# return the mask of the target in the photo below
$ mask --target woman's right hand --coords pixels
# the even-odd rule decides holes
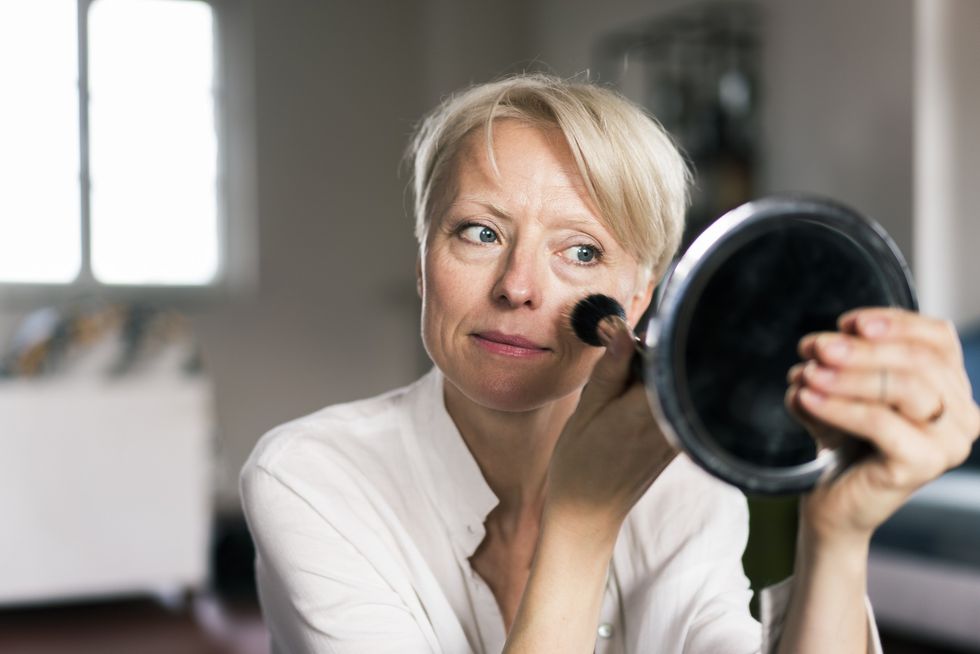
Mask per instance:
[[[550,462],[545,513],[551,516],[560,515],[562,522],[591,537],[602,536],[615,540],[622,522],[633,506],[677,454],[677,450],[669,443],[653,418],[642,382],[631,378],[630,363],[634,353],[633,334],[628,324],[618,317],[604,319],[599,330],[609,337],[606,351],[596,364],[575,411],[568,421],[557,443]]]

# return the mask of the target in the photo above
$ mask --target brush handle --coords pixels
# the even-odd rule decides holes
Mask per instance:
[[[634,353],[631,359],[630,366],[630,373],[631,381],[635,380],[644,383],[644,370],[645,358],[647,350],[640,338],[634,335]]]

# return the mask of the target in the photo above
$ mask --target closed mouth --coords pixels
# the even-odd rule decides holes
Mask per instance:
[[[496,332],[486,332],[474,333],[472,336],[489,342],[521,349],[536,351],[550,351],[550,349],[539,344],[524,337]]]

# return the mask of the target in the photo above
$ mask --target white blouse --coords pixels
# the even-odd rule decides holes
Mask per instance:
[[[485,536],[484,521],[498,502],[444,407],[442,374],[435,369],[412,385],[375,398],[329,407],[274,429],[261,439],[241,473],[243,507],[256,547],[256,571],[262,610],[271,635],[274,654],[382,652],[495,653],[502,650],[507,634],[493,593],[468,562]],[[630,512],[620,532],[609,569],[595,645],[597,653],[736,654],[772,651],[780,631],[790,589],[790,579],[761,592],[762,626],[748,613],[751,591],[740,560],[748,537],[747,505],[740,491],[712,478],[681,454],[671,463]],[[869,653],[882,651],[869,606]]]

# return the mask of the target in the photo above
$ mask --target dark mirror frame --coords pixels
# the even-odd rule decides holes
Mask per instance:
[[[878,270],[889,305],[917,311],[917,301],[909,268],[897,246],[879,224],[835,202],[807,196],[773,196],[747,203],[725,214],[702,232],[682,256],[665,282],[656,312],[647,325],[644,340],[647,350],[644,363],[647,394],[654,414],[668,438],[708,472],[748,492],[766,494],[794,494],[811,490],[822,477],[835,475],[864,451],[863,444],[855,439],[845,439],[845,444],[833,450],[821,450],[813,461],[786,467],[766,467],[739,459],[719,446],[685,407],[683,383],[686,377],[684,352],[690,320],[702,290],[715,272],[736,250],[762,235],[787,228],[787,221],[803,221],[848,237],[840,241],[852,243]]]

